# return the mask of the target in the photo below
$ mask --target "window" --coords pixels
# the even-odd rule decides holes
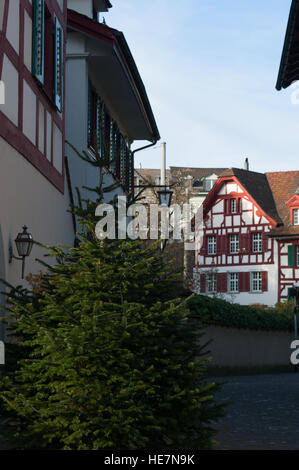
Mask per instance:
[[[251,288],[252,292],[261,292],[262,290],[262,273],[260,272],[255,272],[251,273]]]
[[[60,113],[62,111],[63,95],[63,30],[57,18],[53,18],[44,0],[33,0],[33,20],[32,43],[32,73],[42,87],[44,91]]]
[[[215,293],[217,288],[217,286],[216,273],[209,273],[211,274],[207,274],[207,292],[210,293]]]
[[[208,236],[207,242],[208,254],[216,254],[216,236]]]
[[[295,225],[299,225],[299,209],[294,209],[293,212],[293,224]]]
[[[262,233],[254,233],[252,236],[252,248],[253,252],[261,252],[262,250]]]
[[[299,244],[296,248],[296,266],[299,267]]]
[[[230,202],[230,212],[232,213],[236,213],[237,211],[237,203],[236,199],[231,199]]]
[[[232,292],[238,292],[239,290],[239,274],[237,273],[229,273],[229,291]]]
[[[293,245],[288,245],[288,267],[294,267],[299,266],[298,263],[298,246],[296,246],[292,244]],[[296,263],[297,261],[297,265]]]
[[[214,179],[206,179],[205,182],[205,189],[206,191],[210,191],[213,187],[216,182],[216,180]]]
[[[230,253],[238,253],[239,251],[239,236],[237,234],[233,234],[231,235],[230,236]]]

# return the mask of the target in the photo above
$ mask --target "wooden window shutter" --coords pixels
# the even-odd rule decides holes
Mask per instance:
[[[88,115],[87,134],[87,138],[88,146],[92,145],[91,144],[91,142],[92,128],[91,130],[92,124],[92,87],[91,82],[92,81],[88,80]]]
[[[95,116],[96,136],[96,150],[99,155],[100,153],[100,143],[101,137],[100,139],[101,131],[101,127],[100,123],[101,115],[101,103],[100,98],[97,94],[96,96],[95,103]]]
[[[264,252],[268,251],[268,236],[263,231],[262,236],[262,251]]]
[[[238,212],[241,213],[242,213],[242,198],[239,198],[238,201]]]
[[[206,256],[207,251],[206,246],[207,248],[207,236],[204,236],[202,245],[200,251],[200,255],[204,256],[205,254]]]
[[[240,234],[239,239],[239,247],[241,251],[242,252],[246,251],[247,253],[248,249],[247,236],[246,234]]]
[[[33,14],[32,49],[32,74],[43,86],[44,82],[44,45],[45,23],[44,4],[44,0],[33,0]]]
[[[222,251],[224,254],[228,253],[229,249],[229,235],[223,235],[222,240]]]
[[[216,253],[218,254],[222,254],[223,252],[223,237],[222,235],[218,235],[216,238]]]
[[[249,233],[244,234],[244,246],[245,250],[247,253],[251,253],[253,250],[253,244],[252,233],[249,232]]]
[[[288,248],[288,267],[295,267],[295,246],[293,245],[289,245]]]
[[[204,274],[200,274],[200,293],[205,293],[206,291],[206,275]]]
[[[222,293],[228,292],[227,291],[227,273],[218,273],[217,276],[217,292]]]
[[[63,31],[61,26],[57,18],[55,16],[54,27],[54,79],[53,88],[54,102],[59,112],[62,112],[63,102]]]
[[[239,275],[239,292],[249,292],[250,290],[250,273],[248,272],[240,272]]]
[[[288,300],[289,302],[294,300],[293,289],[292,287],[289,287],[287,291],[288,293]]]
[[[262,290],[263,292],[268,291],[268,273],[267,271],[263,271],[262,274]]]

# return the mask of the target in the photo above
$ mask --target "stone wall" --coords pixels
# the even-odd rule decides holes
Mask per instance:
[[[292,351],[290,345],[294,338],[294,333],[286,331],[261,331],[213,326],[207,326],[204,331],[204,336],[200,339],[201,345],[206,342],[212,340],[207,348],[211,352],[207,355],[212,357],[209,369],[211,374],[236,374],[257,373],[290,371],[295,367],[290,364],[290,356]]]

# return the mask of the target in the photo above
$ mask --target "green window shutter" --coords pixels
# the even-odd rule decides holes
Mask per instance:
[[[97,94],[96,99],[96,141],[96,149],[95,149],[100,156],[100,134],[101,130],[100,126],[101,110],[101,105],[100,98]]]
[[[61,26],[57,18],[55,16],[54,29],[54,91],[53,89],[54,97],[54,101],[57,108],[62,113],[63,97],[63,31]]]
[[[295,246],[293,245],[289,245],[288,248],[288,267],[295,267]]]
[[[32,73],[35,78],[42,84],[44,84],[44,33],[45,29],[44,18],[44,0],[33,0],[33,23],[32,46]]]
[[[87,131],[87,142],[88,146],[91,146],[91,141],[92,131],[91,126],[92,128],[92,87],[91,82],[92,81],[88,80],[88,112]]]

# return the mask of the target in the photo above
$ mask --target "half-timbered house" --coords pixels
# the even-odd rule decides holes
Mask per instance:
[[[244,304],[260,304],[273,305],[278,301],[287,300],[289,288],[299,279],[299,225],[298,218],[299,200],[298,196],[299,180],[299,172],[260,173],[233,168],[222,173],[205,200],[203,206],[202,235],[199,240],[195,255],[195,290],[203,294],[218,296]]]

